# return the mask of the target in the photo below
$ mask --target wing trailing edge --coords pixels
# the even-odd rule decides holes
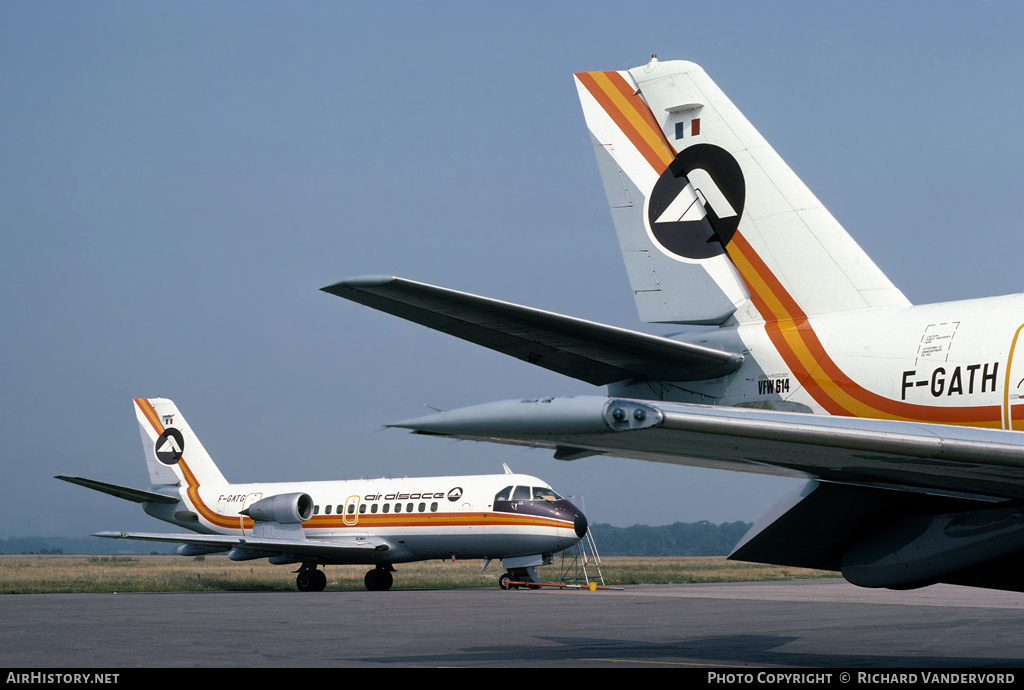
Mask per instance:
[[[744,360],[743,355],[606,325],[391,276],[366,276],[345,280],[321,289],[326,292],[420,324],[562,374],[596,385],[604,385],[626,380],[693,381],[719,377],[737,370]]]

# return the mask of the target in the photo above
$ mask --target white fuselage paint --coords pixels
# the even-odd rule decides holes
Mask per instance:
[[[745,354],[746,360],[737,371],[721,379],[683,383],[664,382],[656,392],[649,384],[612,384],[611,395],[733,406],[767,407],[824,414],[934,422],[1024,430],[1024,346],[1018,346],[1018,335],[1024,323],[1024,294],[999,297],[890,309],[808,316],[798,331],[794,327],[787,337],[771,337],[768,323],[757,322],[677,336],[681,341],[725,347]]]
[[[579,512],[568,500],[527,500],[496,502],[496,496],[507,487],[551,490],[546,483],[532,476],[512,474],[490,475],[304,482],[201,485],[198,489],[180,488],[180,495],[187,511],[198,518],[181,519],[181,504],[173,508],[151,504],[146,509],[153,516],[202,533],[245,537],[253,535],[254,523],[240,512],[261,499],[286,494],[307,493],[315,504],[314,514],[301,525],[307,539],[329,541],[333,539],[354,540],[380,538],[390,543],[389,550],[330,559],[337,563],[392,563],[443,558],[504,558],[556,552],[572,547],[579,539],[574,529],[574,520]]]

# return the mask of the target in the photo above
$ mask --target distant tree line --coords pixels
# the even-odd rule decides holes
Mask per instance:
[[[716,525],[706,521],[693,523],[675,523],[671,525],[659,526],[636,525],[624,528],[603,524],[591,525],[590,530],[600,556],[723,556],[728,554],[750,528],[753,523],[735,522]]]
[[[605,556],[718,556],[727,555],[751,526],[751,523],[735,522],[717,525],[704,521],[693,523],[679,523],[663,526],[636,525],[624,528],[603,524],[591,525],[590,530],[600,555]],[[98,538],[27,537],[14,537],[0,541],[0,554],[172,554],[177,545],[138,541],[113,540]]]

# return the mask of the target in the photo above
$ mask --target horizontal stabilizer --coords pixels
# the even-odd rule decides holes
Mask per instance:
[[[55,478],[108,494],[120,498],[138,503],[153,502],[168,504],[175,504],[180,500],[176,497],[145,490],[136,489],[79,477],[61,476],[55,476]]]
[[[523,361],[596,385],[603,385],[630,379],[669,381],[693,381],[723,376],[736,370],[744,360],[742,355],[619,328],[390,276],[369,276],[345,280],[322,290],[512,356]]]

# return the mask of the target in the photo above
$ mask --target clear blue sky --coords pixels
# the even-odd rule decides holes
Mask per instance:
[[[246,481],[501,472],[501,464],[545,478],[561,493],[582,496],[591,521],[617,524],[755,520],[789,484],[754,476],[599,458],[561,464],[540,451],[421,438],[380,426],[438,409],[527,396],[604,393],[600,390],[320,292],[319,287],[359,274],[392,274],[648,332],[666,332],[638,322],[571,74],[639,66],[651,56],[699,62],[912,301],[919,303],[1019,292],[1022,82],[1024,6],[997,2],[895,2],[523,3],[19,2],[0,2],[0,367],[0,536],[79,535],[102,529],[160,529],[137,506],[51,479],[54,474],[74,474],[145,488],[148,484],[131,398],[165,396],[175,400],[229,480]]]

